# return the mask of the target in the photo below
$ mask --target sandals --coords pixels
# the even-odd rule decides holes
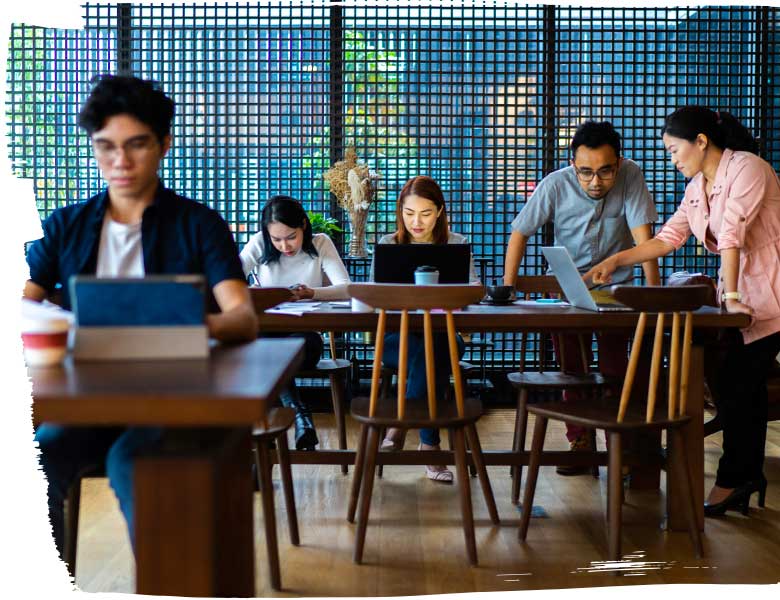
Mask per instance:
[[[454,477],[453,472],[445,466],[439,465],[426,465],[425,469],[426,477],[434,482],[453,484]],[[420,444],[417,449],[422,451],[422,444]]]

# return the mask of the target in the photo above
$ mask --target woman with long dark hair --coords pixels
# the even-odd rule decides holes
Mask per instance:
[[[465,236],[449,230],[446,208],[443,193],[435,180],[425,176],[418,176],[409,180],[402,189],[399,195],[396,209],[397,231],[382,237],[377,244],[464,244],[469,242]],[[427,397],[424,345],[423,335],[411,334],[409,338],[408,355],[407,398],[422,400]],[[442,394],[449,387],[450,367],[446,334],[434,334],[434,355],[443,359],[436,360],[435,373],[437,394]],[[384,354],[384,363],[391,368],[398,368],[399,334],[390,334],[385,337]],[[381,446],[382,450],[399,450],[403,447],[406,431],[389,428]],[[440,437],[438,429],[420,429],[420,450],[439,450]],[[441,465],[427,465],[426,476],[431,480],[448,483],[453,481],[452,471]],[[472,257],[470,272],[470,283],[480,283],[475,271]],[[458,337],[459,356],[463,355],[465,348],[462,338]],[[373,268],[370,279],[373,280]]]
[[[340,300],[349,298],[346,288],[349,281],[348,273],[331,239],[324,233],[313,234],[308,216],[300,203],[291,197],[278,195],[271,198],[262,211],[260,231],[251,238],[241,252],[240,256],[245,275],[254,277],[261,287],[289,287],[294,300]],[[301,399],[294,380],[279,394],[283,404],[294,408],[296,412],[295,427],[296,449],[313,450],[318,442],[309,406]],[[302,337],[305,341],[303,369],[310,369],[316,366],[322,354],[323,344],[321,334],[314,332],[303,332],[291,334],[262,334],[271,337]],[[324,285],[325,275],[332,285]]]
[[[719,464],[716,481],[705,503],[705,515],[720,516],[728,510],[739,509],[746,513],[752,493],[759,492],[759,505],[763,506],[767,482],[763,474],[767,411],[767,375],[780,349],[780,182],[772,167],[755,154],[758,146],[749,131],[732,115],[696,106],[677,109],[665,119],[661,137],[674,165],[689,180],[683,201],[675,213],[654,238],[607,259],[584,275],[597,283],[609,283],[613,271],[619,266],[639,263],[668,254],[680,248],[692,233],[709,250],[722,255],[718,288],[721,305],[727,312],[751,314],[751,324],[727,342],[720,365],[711,370],[709,381],[723,427],[723,454]]]

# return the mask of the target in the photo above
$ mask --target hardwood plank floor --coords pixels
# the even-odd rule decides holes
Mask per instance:
[[[707,519],[704,539],[706,559],[695,560],[687,533],[672,533],[662,530],[663,491],[627,491],[623,514],[624,575],[620,578],[604,570],[606,483],[605,468],[598,480],[589,475],[562,478],[551,468],[542,468],[535,502],[547,515],[532,519],[526,544],[517,543],[518,510],[510,502],[510,480],[507,467],[488,468],[502,522],[497,528],[491,525],[476,478],[472,483],[479,567],[468,568],[456,487],[427,481],[421,467],[385,467],[385,476],[375,484],[363,565],[354,565],[351,561],[355,527],[345,521],[350,479],[333,466],[293,466],[302,546],[290,546],[278,473],[274,471],[283,593],[274,593],[269,587],[259,494],[255,499],[256,521],[257,596],[382,596],[669,583],[722,583],[767,584],[780,582],[780,421],[769,425],[765,473],[769,482],[765,509],[757,509],[755,495],[749,518],[732,512],[724,519]],[[84,480],[79,540],[77,586],[88,592],[132,592],[134,588],[133,562],[125,526],[106,479]],[[478,423],[484,449],[500,449],[509,446],[514,415],[512,410],[493,410]],[[706,439],[705,454],[707,490],[713,483],[721,442],[719,433]],[[332,415],[315,415],[322,445],[337,447]],[[566,449],[562,426],[551,424],[545,448]],[[354,445],[358,429],[350,424],[349,444]],[[408,447],[418,444],[416,432],[409,432]]]

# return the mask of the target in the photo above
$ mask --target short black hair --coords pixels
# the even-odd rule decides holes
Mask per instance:
[[[606,145],[611,146],[614,150],[617,157],[620,157],[621,149],[621,137],[610,122],[606,121],[600,122],[589,120],[581,124],[577,129],[570,144],[572,157],[574,157],[578,148],[583,145],[589,148],[594,149]]]
[[[93,77],[91,81],[93,88],[79,114],[78,123],[90,136],[104,127],[108,118],[121,114],[128,114],[151,128],[160,142],[169,134],[175,109],[175,102],[163,92],[157,82],[130,76],[104,74]]]

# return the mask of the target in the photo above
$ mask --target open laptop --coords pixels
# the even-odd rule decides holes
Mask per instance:
[[[439,284],[468,284],[471,260],[471,249],[470,244],[377,244],[374,251],[374,280],[378,283],[393,283],[414,284],[414,273],[417,267],[427,265],[435,267],[439,272]]]
[[[70,278],[69,289],[75,320],[72,348],[76,360],[93,360],[203,358],[208,356],[208,334],[205,322],[205,278],[201,275],[157,275],[140,278],[102,278],[78,275]]]
[[[620,311],[631,311],[632,309],[616,301],[605,291],[592,291],[588,289],[566,248],[560,246],[556,247],[543,247],[542,251],[549,264],[569,303],[575,307],[593,311],[605,312]]]

